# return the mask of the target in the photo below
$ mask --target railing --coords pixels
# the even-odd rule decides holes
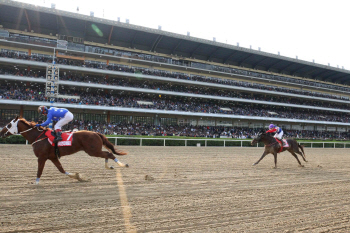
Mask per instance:
[[[146,146],[187,146],[208,147],[212,146],[221,147],[264,147],[264,143],[258,143],[255,145],[251,145],[251,140],[239,140],[217,139],[183,139],[161,138],[149,138],[127,137],[106,137],[115,145]],[[307,148],[350,148],[350,142],[329,142],[325,141],[323,142],[300,142],[300,144]]]

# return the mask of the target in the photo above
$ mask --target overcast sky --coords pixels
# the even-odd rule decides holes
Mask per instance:
[[[51,3],[55,3],[57,9],[76,12],[79,6],[79,13],[89,15],[93,10],[95,17],[117,20],[118,16],[123,23],[128,18],[131,24],[153,28],[157,28],[160,24],[163,31],[167,31],[185,35],[190,32],[190,36],[211,40],[215,37],[216,41],[230,44],[248,48],[252,46],[257,51],[259,46],[262,51],[277,54],[279,51],[281,55],[302,60],[323,64],[350,70],[350,61],[348,57],[350,53],[350,34],[348,25],[350,21],[350,0],[335,0],[331,1],[319,0],[295,0],[291,1],[273,0],[218,0],[214,1],[182,0],[171,1],[161,0],[126,0],[122,1],[110,0],[100,0],[96,1],[88,0],[19,0],[19,1],[43,6],[51,7]]]

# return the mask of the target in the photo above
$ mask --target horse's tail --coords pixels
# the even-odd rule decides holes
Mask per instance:
[[[117,150],[111,142],[109,142],[107,138],[102,134],[97,132],[98,136],[99,135],[102,140],[103,144],[107,149],[111,150],[114,154],[119,155],[127,155],[127,152],[126,152],[122,150]]]
[[[302,153],[303,153],[305,158],[306,158],[306,156],[304,150],[304,146],[299,144],[300,143],[297,143],[299,148],[301,149]]]

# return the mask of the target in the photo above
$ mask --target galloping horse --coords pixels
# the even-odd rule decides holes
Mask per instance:
[[[45,163],[49,158],[61,173],[65,174],[72,178],[77,179],[81,182],[81,178],[78,173],[73,174],[65,171],[55,153],[55,149],[48,141],[45,135],[46,129],[42,127],[36,127],[36,122],[29,122],[24,119],[17,116],[1,130],[0,137],[5,138],[11,135],[20,134],[32,145],[34,153],[38,159],[38,166],[36,184],[38,184],[44,168]],[[128,167],[128,164],[121,163],[112,153],[119,155],[124,155],[128,153],[120,150],[116,150],[112,143],[109,142],[105,136],[99,133],[88,131],[79,131],[73,133],[73,138],[71,146],[58,147],[59,149],[60,156],[70,155],[82,150],[91,156],[105,158],[105,169],[113,169],[113,167],[107,167],[108,159],[113,159],[120,167]],[[102,151],[102,146],[106,148],[109,151]]]
[[[262,142],[265,146],[265,150],[259,160],[253,164],[253,166],[258,164],[266,155],[270,153],[274,155],[275,168],[277,168],[277,153],[282,152],[287,150],[288,151],[295,157],[298,162],[300,167],[304,167],[301,163],[296,154],[296,153],[300,155],[302,155],[301,156],[305,162],[307,162],[304,150],[302,146],[294,139],[286,139],[286,140],[289,145],[289,147],[283,147],[281,151],[281,146],[279,142],[273,137],[269,134],[261,132],[253,139],[251,143],[252,145],[258,142]],[[300,149],[302,151],[299,151],[299,147]]]

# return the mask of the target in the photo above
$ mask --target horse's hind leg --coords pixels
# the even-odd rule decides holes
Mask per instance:
[[[108,164],[108,159],[109,158],[105,159],[105,168],[109,170],[111,170],[115,168],[112,166],[109,167]]]
[[[302,152],[298,151],[294,152],[298,154],[303,158],[303,160],[306,162],[308,162]]]
[[[305,162],[308,162],[306,159],[305,153],[302,146],[298,144],[296,149],[293,151],[296,153],[300,155],[301,155],[301,156]],[[299,151],[299,147],[300,149],[302,151]]]
[[[80,173],[77,173],[73,174],[65,171],[62,166],[60,162],[56,156],[53,160],[52,158],[51,160],[53,163],[61,173],[68,175],[71,178],[76,179],[80,181],[82,180],[79,174]]]
[[[112,159],[113,160],[121,167],[129,167],[129,165],[127,164],[125,164],[119,161],[112,153],[104,151],[93,152],[89,151],[84,151],[87,153],[91,156],[96,157],[106,158],[105,159],[105,167],[108,169],[113,169],[112,167],[108,168],[107,161],[108,163],[108,159]]]
[[[109,167],[108,164],[108,158],[106,158],[105,161],[105,168],[109,170],[111,170],[115,168],[112,166]],[[107,146],[103,145],[109,152],[110,153],[112,154],[112,152]]]
[[[296,154],[292,151],[289,151],[296,159],[298,162],[300,167],[304,167],[304,165],[302,165]]]

